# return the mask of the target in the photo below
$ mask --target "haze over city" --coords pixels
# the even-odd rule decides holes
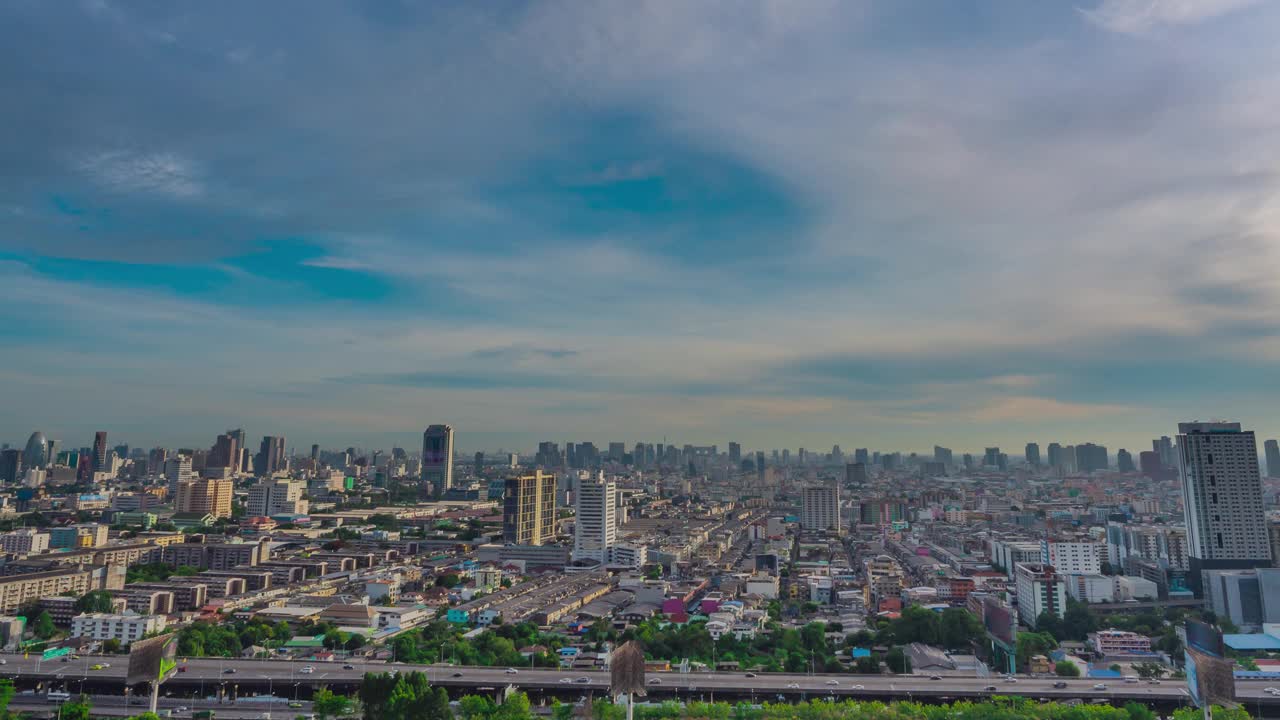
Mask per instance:
[[[0,75],[8,108],[0,145],[0,321],[5,329],[3,438],[18,444],[34,429],[82,445],[102,426],[135,445],[199,443],[230,426],[325,444],[411,447],[425,423],[454,424],[462,449],[531,449],[540,440],[742,442],[752,447],[1017,448],[1031,440],[1141,447],[1185,419],[1235,418],[1267,438],[1280,433],[1274,408],[1279,254],[1275,219],[1280,6],[1242,1],[655,3],[288,3],[148,4],[7,2],[0,10]]]

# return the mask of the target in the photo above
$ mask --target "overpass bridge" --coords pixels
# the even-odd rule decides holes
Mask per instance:
[[[1104,702],[1119,705],[1132,701],[1144,703],[1164,715],[1191,703],[1182,681],[1164,680],[1158,684],[1109,681],[1099,690],[1094,679],[1017,677],[1012,683],[999,677],[987,678],[944,676],[935,681],[924,675],[882,675],[696,672],[647,674],[649,700],[678,700],[785,702],[828,698],[890,701],[905,700],[934,703],[988,699],[995,696],[1023,696],[1038,701]],[[353,661],[308,663],[303,661],[190,658],[180,664],[181,670],[164,683],[161,694],[168,697],[211,698],[224,703],[251,696],[271,695],[304,701],[320,685],[340,692],[356,692],[365,672],[424,672],[432,684],[444,687],[454,696],[500,693],[508,685],[529,694],[534,703],[557,698],[568,702],[609,693],[608,672],[558,669],[502,668]],[[1,655],[0,676],[13,678],[19,689],[62,690],[73,693],[125,694],[126,656],[87,656],[67,662],[46,661],[14,655]],[[1254,717],[1280,718],[1280,699],[1266,692],[1267,681],[1238,681],[1237,697]],[[105,662],[111,665],[98,671],[90,668]],[[1066,688],[1054,688],[1056,682],[1065,682]]]

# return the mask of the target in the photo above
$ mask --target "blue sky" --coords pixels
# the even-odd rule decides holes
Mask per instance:
[[[1280,6],[1245,0],[1083,0],[1078,4],[1001,1],[386,3],[49,3],[20,0],[0,7],[0,84],[7,100],[0,149],[0,322],[6,330],[0,377],[6,396],[0,438],[18,445],[36,427],[68,445],[87,444],[96,428],[135,444],[199,445],[229,426],[323,444],[412,445],[426,423],[453,423],[462,448],[531,447],[537,440],[744,442],[749,446],[923,448],[1094,441],[1140,449],[1187,418],[1237,418],[1265,436],[1280,435],[1275,365],[1280,356],[1280,175]]]

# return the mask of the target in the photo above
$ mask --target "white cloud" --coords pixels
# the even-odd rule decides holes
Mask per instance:
[[[184,199],[200,196],[204,193],[204,187],[192,162],[180,154],[169,152],[141,152],[129,150],[110,150],[91,154],[81,159],[78,164],[81,171],[110,191],[130,193],[152,193]]]
[[[1130,34],[1140,34],[1162,26],[1190,25],[1206,21],[1249,6],[1257,4],[1261,0],[1103,0],[1097,7],[1090,9],[1081,9],[1082,14],[1092,22],[1109,31]]]

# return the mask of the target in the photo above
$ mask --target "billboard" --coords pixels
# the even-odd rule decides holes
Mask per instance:
[[[1225,657],[1225,649],[1221,633],[1217,628],[1195,620],[1188,620],[1185,627],[1186,647],[1184,652],[1185,668],[1188,690],[1194,703],[1199,706],[1229,703],[1235,700],[1233,661]]]
[[[1016,635],[1017,621],[1012,609],[996,598],[991,596],[983,598],[983,623],[986,630],[989,635],[1007,648],[1016,647]]]
[[[135,641],[130,646],[128,670],[126,677],[126,684],[132,685],[144,682],[161,682],[174,672],[176,665],[177,635],[171,634]]]

